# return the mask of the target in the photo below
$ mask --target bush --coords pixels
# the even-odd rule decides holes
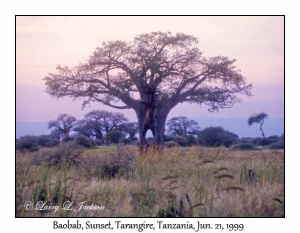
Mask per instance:
[[[209,127],[200,131],[197,136],[198,138],[198,143],[201,145],[212,147],[217,147],[223,145],[227,147],[229,147],[235,141],[238,139],[238,136],[235,134],[231,132],[225,130],[221,127]]]
[[[121,140],[120,138],[120,143],[129,144],[133,141],[129,138],[122,138]]]
[[[125,136],[123,132],[117,130],[113,130],[113,131],[108,132],[106,135],[107,144],[109,144],[113,143],[118,144],[122,138],[125,138]]]
[[[279,138],[279,136],[278,135],[274,135],[267,137],[271,140],[275,140],[276,142]]]
[[[123,147],[118,147],[118,150],[116,152],[109,155],[101,156],[89,157],[84,160],[83,166],[88,173],[103,179],[106,178],[110,179],[120,177],[126,177],[128,178],[132,176],[135,168],[135,158],[133,154],[128,151]]]
[[[38,138],[37,143],[39,146],[48,147],[53,147],[57,145],[58,145],[59,141],[58,139],[51,135],[40,135]]]
[[[183,134],[182,137],[186,138],[188,141],[188,146],[191,146],[196,144],[197,142],[197,140],[193,135],[189,134]]]
[[[235,145],[234,144],[233,149],[240,150],[255,150],[256,148],[254,144],[250,143],[240,143]]]
[[[271,139],[269,138],[261,138],[261,139],[257,141],[256,145],[261,146],[266,146],[271,144],[275,142]]]
[[[78,165],[81,161],[81,156],[84,150],[84,147],[79,145],[74,142],[65,142],[67,143],[62,143],[57,147],[49,149],[44,149],[34,153],[32,161],[33,164],[40,165],[44,163],[49,166],[55,166],[65,164],[74,165]]]
[[[174,141],[174,137],[168,135],[164,135],[164,142]]]
[[[176,142],[174,141],[173,141],[168,141],[164,143],[164,146],[167,148],[176,147],[180,145]]]
[[[79,145],[83,146],[87,148],[91,148],[93,145],[92,141],[91,140],[91,139],[84,135],[80,134],[76,135],[74,138],[74,142]]]
[[[284,149],[285,148],[285,144],[284,140],[281,139],[277,141],[278,142],[273,143],[268,146],[269,149]]]
[[[189,146],[189,141],[186,137],[180,136],[175,136],[174,139],[175,143],[176,142],[181,146]]]
[[[94,141],[97,146],[100,146],[104,144],[104,140],[102,139],[96,138]]]
[[[30,135],[20,137],[20,138],[21,139],[17,140],[16,149],[18,150],[22,150],[35,151],[39,150],[38,141],[38,137]]]

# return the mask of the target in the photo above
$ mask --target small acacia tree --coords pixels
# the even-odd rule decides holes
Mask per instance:
[[[187,117],[183,117],[181,116],[179,117],[175,117],[170,119],[167,123],[168,128],[167,131],[172,135],[176,136],[180,136],[186,134],[193,134],[191,135],[197,134],[197,133],[200,129],[200,128],[197,122],[193,120],[188,120]]]
[[[260,124],[260,126],[259,130],[261,131],[263,139],[264,137],[265,139],[265,136],[262,126],[264,123],[265,119],[268,119],[268,115],[266,113],[262,112],[261,113],[255,114],[253,114],[253,115],[249,117],[248,121],[248,125],[251,126],[255,123]]]
[[[70,132],[73,128],[75,126],[76,118],[70,115],[66,114],[59,114],[58,118],[56,120],[48,122],[48,129],[54,128],[54,130],[53,135],[55,131],[55,133],[62,136],[60,139],[62,138],[64,140],[68,140],[69,134]]]
[[[209,106],[209,111],[215,111],[232,106],[239,101],[238,94],[251,96],[251,85],[247,84],[245,79],[234,65],[235,61],[223,56],[219,56],[208,58],[203,57],[198,47],[198,39],[192,36],[180,33],[173,35],[169,32],[154,32],[136,36],[132,42],[127,42],[118,40],[105,43],[94,52],[88,61],[73,68],[57,66],[58,73],[51,73],[44,78],[46,85],[46,90],[51,96],[59,98],[65,97],[84,98],[83,106],[93,101],[102,103],[117,109],[133,109],[137,116],[139,127],[140,147],[143,151],[148,145],[146,138],[147,130],[152,130],[154,146],[163,146],[164,141],[165,123],[169,112],[180,103],[186,102]],[[117,104],[121,101],[124,105]]]

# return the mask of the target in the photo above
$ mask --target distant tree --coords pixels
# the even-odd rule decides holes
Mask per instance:
[[[224,56],[204,57],[202,52],[198,47],[198,39],[192,36],[181,33],[173,35],[169,32],[154,32],[136,36],[132,42],[118,40],[105,42],[90,56],[89,60],[73,68],[66,66],[57,66],[58,73],[51,73],[45,77],[46,90],[51,96],[59,98],[68,97],[79,99],[84,99],[83,106],[93,102],[98,102],[117,109],[133,109],[137,115],[139,126],[140,148],[143,152],[148,146],[146,135],[147,131],[151,129],[154,139],[154,147],[163,146],[166,120],[169,113],[178,104],[186,102],[201,105],[208,105],[210,111],[217,111],[221,109],[228,108],[241,101],[238,94],[251,96],[251,86],[242,75],[235,65],[235,60]]]
[[[125,132],[125,134],[129,134],[128,135],[131,140],[133,140],[135,139],[135,135],[139,132],[139,127],[137,122],[127,122],[129,123],[124,123],[120,125],[119,129]]]
[[[123,134],[124,133],[118,130],[114,130],[109,132],[105,135],[106,139],[106,142],[107,144],[116,143],[116,144],[120,142],[121,139],[125,137],[125,135]]]
[[[75,125],[73,129],[73,131],[77,132],[77,133],[85,136],[89,138],[95,137],[97,139],[102,139],[103,137],[101,129],[101,127],[98,131],[98,127],[95,127],[95,124],[90,124],[92,123],[84,119],[82,120],[78,120]]]
[[[265,119],[268,119],[268,115],[266,113],[262,112],[261,113],[255,114],[249,117],[248,121],[248,125],[251,126],[255,123],[260,124],[260,130],[262,133],[262,137],[265,138],[265,136],[262,126],[264,123]]]
[[[193,120],[188,120],[187,117],[184,117],[180,116],[178,117],[174,117],[170,119],[167,123],[168,130],[167,128],[167,130],[171,135],[176,136],[180,136],[186,134],[196,134],[200,129],[200,128],[197,122]]]
[[[116,112],[116,113],[103,110],[95,110],[90,112],[85,115],[85,119],[88,123],[89,127],[90,127],[95,131],[96,135],[96,137],[101,138],[101,131],[103,135],[111,131],[119,129],[120,126],[125,123],[129,121],[128,120],[124,115],[123,113]]]
[[[235,134],[231,132],[225,130],[221,127],[208,127],[198,132],[198,143],[201,145],[212,147],[217,147],[223,145],[227,147],[229,147],[234,141],[238,139],[238,136]]]
[[[57,139],[58,141],[62,138],[64,134],[57,129],[56,128],[52,130],[51,131],[50,135]]]
[[[72,130],[75,125],[76,121],[76,118],[70,115],[66,114],[59,114],[58,118],[56,120],[48,122],[48,129],[54,128],[56,134],[61,136],[62,134],[63,136],[59,138],[65,141],[67,141],[68,140],[70,131]]]

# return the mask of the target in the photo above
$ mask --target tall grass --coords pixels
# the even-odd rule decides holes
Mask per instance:
[[[41,162],[41,157],[51,154],[53,149],[33,153],[17,152],[16,171],[16,215],[22,217],[34,216],[39,217],[81,217],[85,216],[99,217],[208,217],[279,217],[284,215],[284,158],[283,151],[273,151],[267,150],[257,151],[233,151],[227,148],[203,148],[199,147],[183,148],[166,148],[163,155],[153,151],[145,156],[140,156],[136,147],[122,147],[112,146],[84,150],[80,156],[76,153],[76,163],[65,160],[61,160],[59,164]],[[92,203],[105,206],[105,210],[82,210],[77,212],[60,210],[55,213],[48,211],[29,211],[24,209],[24,205],[27,201],[31,201],[35,204],[40,201],[61,206],[65,201],[73,202],[73,206],[78,206],[80,202]],[[254,179],[250,179],[248,173],[249,168],[254,171]],[[35,163],[38,156],[40,163]]]

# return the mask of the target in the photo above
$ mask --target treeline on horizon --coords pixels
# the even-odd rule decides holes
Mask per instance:
[[[56,120],[48,122],[48,129],[52,129],[51,134],[37,136],[29,135],[23,136],[16,140],[16,149],[21,150],[36,151],[43,147],[55,147],[61,142],[72,142],[87,148],[91,148],[99,146],[107,146],[113,144],[121,144],[138,145],[139,143],[137,135],[139,134],[139,126],[137,122],[130,122],[123,113],[117,112],[110,112],[103,110],[95,110],[85,114],[84,119],[77,120],[75,117],[67,114],[60,114]],[[227,130],[220,126],[213,126],[201,129],[198,123],[183,116],[175,117],[172,118],[165,124],[164,147],[186,147],[195,146],[216,147],[223,146],[241,150],[252,150],[265,148],[270,149],[284,149],[284,133],[281,136],[273,135],[266,138],[262,127],[264,120],[268,118],[268,114],[262,113],[252,115],[248,120],[249,127],[255,123],[260,124],[260,130],[262,133],[262,137],[240,137],[236,134]],[[150,145],[153,141],[153,137],[148,137],[147,141]]]

